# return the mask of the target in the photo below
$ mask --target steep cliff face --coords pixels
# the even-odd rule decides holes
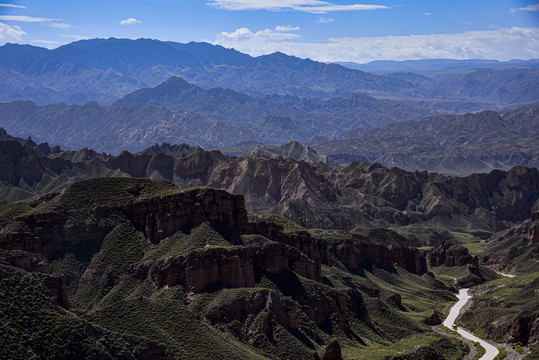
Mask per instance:
[[[197,225],[205,221],[218,222],[244,231],[248,229],[248,220],[242,197],[233,195],[221,190],[207,188],[155,197],[146,197],[144,191],[152,191],[148,189],[150,182],[133,180],[119,191],[120,200],[112,203],[84,204],[91,207],[83,211],[75,206],[70,206],[73,186],[54,194],[47,208],[41,209],[39,202],[28,204],[29,211],[16,215],[13,222],[0,225],[0,247],[9,250],[22,250],[43,255],[47,260],[67,246],[83,242],[94,248],[99,247],[104,237],[116,224],[106,219],[111,213],[119,211],[131,219],[135,227],[143,231],[149,241],[156,242],[172,235],[183,228]],[[107,179],[95,179],[80,183],[76,187],[85,188],[112,181]],[[78,211],[80,215],[78,219],[72,215]],[[175,188],[170,183],[170,189]],[[121,179],[114,180],[121,183]]]
[[[149,269],[148,276],[157,288],[181,284],[189,291],[198,293],[210,286],[218,284],[228,288],[254,287],[256,274],[261,272],[276,273],[290,270],[304,277],[318,282],[322,282],[321,269],[321,264],[313,262],[296,249],[278,243],[269,242],[265,243],[258,243],[229,249],[213,248],[192,252],[188,256],[167,259],[154,265]]]
[[[157,198],[136,201],[125,205],[122,209],[133,221],[136,226],[142,228],[146,236],[150,241],[155,242],[171,236],[184,227],[196,225],[205,221],[214,222],[220,222],[244,232],[248,230],[247,214],[242,196],[232,195],[224,191],[208,188],[179,193]]]

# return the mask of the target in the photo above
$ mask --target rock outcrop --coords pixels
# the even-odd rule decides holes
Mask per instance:
[[[432,326],[438,325],[442,323],[441,316],[441,314],[436,310],[434,310],[432,314],[432,315],[427,318],[424,319],[424,323],[427,325]]]
[[[508,229],[499,232],[495,234],[490,238],[488,247],[478,255],[480,264],[488,266],[500,271],[513,272],[518,272],[522,270],[526,272],[533,271],[539,271],[539,212],[534,212],[530,218]]]
[[[157,288],[181,284],[189,291],[197,293],[212,285],[218,285],[230,288],[255,287],[255,275],[260,272],[277,273],[290,269],[300,275],[315,281],[322,282],[320,263],[316,263],[306,257],[296,249],[278,243],[268,242],[226,249],[222,248],[209,248],[192,252],[186,256],[170,258],[151,267],[148,272],[148,276]]]
[[[17,217],[14,222],[7,223],[0,227],[0,247],[7,250],[22,250],[39,254],[49,259],[57,252],[72,244],[86,242],[90,248],[97,248],[105,236],[115,225],[101,221],[103,217],[112,211],[121,211],[132,219],[134,225],[143,231],[149,241],[156,242],[173,235],[179,230],[199,224],[205,221],[220,222],[246,232],[249,228],[243,197],[233,195],[221,190],[204,188],[158,197],[138,200],[121,205],[109,206],[95,206],[87,216],[96,221],[75,223],[69,220],[69,212],[61,209],[35,212]],[[132,189],[135,193],[138,189]]]
[[[240,327],[236,327],[235,335],[241,340],[246,340],[251,343],[255,342],[257,337],[262,333],[271,337],[272,322],[274,321],[289,330],[297,330],[300,326],[300,321],[298,317],[298,306],[296,302],[286,298],[275,292],[268,290],[256,290],[249,292],[243,296],[235,298],[229,302],[219,304],[211,305],[205,311],[205,317],[213,325],[222,325],[229,324],[233,322],[247,323],[248,328],[247,335],[247,339],[244,339],[244,333]],[[251,322],[247,321],[252,318]]]
[[[323,352],[322,355],[321,360],[342,360],[342,355],[340,345],[338,341],[336,340],[332,340],[326,347]]]
[[[457,240],[446,240],[429,251],[427,256],[428,258],[429,267],[436,267],[440,266],[453,267],[458,267],[472,263],[472,256],[469,254],[467,249]]]
[[[136,226],[142,229],[149,240],[155,242],[171,236],[186,226],[192,226],[206,221],[213,222],[219,222],[238,229],[243,232],[248,232],[249,226],[243,196],[232,195],[222,190],[204,188],[170,195],[132,202],[121,208],[133,221]]]
[[[314,348],[309,343],[324,346],[335,331],[354,337],[355,325],[376,329],[379,313],[370,314],[370,306],[379,306],[387,312],[397,312],[406,308],[400,294],[391,294],[363,281],[358,273],[376,270],[399,277],[405,270],[422,276],[427,270],[425,258],[419,250],[408,247],[405,238],[392,231],[381,229],[350,232],[285,231],[280,225],[268,221],[249,222],[243,197],[212,188],[179,189],[169,182],[138,179],[103,178],[79,182],[31,201],[2,207],[4,220],[0,225],[0,248],[2,262],[39,274],[53,305],[69,309],[71,299],[78,308],[91,310],[89,317],[118,331],[108,320],[111,309],[168,304],[166,310],[150,316],[155,309],[148,309],[147,319],[173,309],[182,320],[198,322],[203,319],[217,329],[230,333],[246,344],[278,357],[282,342],[295,341],[305,355],[314,356]],[[336,346],[329,344],[324,358],[341,358]],[[415,281],[429,287],[424,277],[414,277]],[[167,328],[151,320],[153,327],[162,331]]]

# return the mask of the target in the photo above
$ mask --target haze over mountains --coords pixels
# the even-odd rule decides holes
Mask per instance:
[[[60,145],[65,149],[91,148],[97,151],[117,154],[124,150],[135,152],[158,143],[187,143],[205,148],[229,148],[238,143],[243,151],[235,155],[261,152],[252,148],[257,144],[275,146],[294,140],[309,144],[322,156],[329,155],[332,164],[363,160],[410,169],[437,171],[448,174],[466,174],[498,168],[507,169],[515,165],[537,166],[536,111],[518,110],[513,117],[510,111],[472,114],[459,118],[452,114],[491,109],[515,108],[539,101],[539,71],[536,60],[503,62],[489,61],[426,60],[399,62],[373,62],[359,67],[376,70],[385,67],[389,71],[373,74],[335,64],[327,64],[278,53],[257,57],[205,43],[177,43],[146,39],[133,40],[109,38],[78,41],[52,50],[25,45],[6,44],[0,48],[0,102],[0,125],[12,135]]]
[[[516,77],[523,81],[521,88],[529,87],[536,96],[538,91],[531,86],[537,79],[537,69],[530,68],[529,62],[514,62],[516,68],[508,69],[492,78],[494,73],[490,69],[499,69],[499,62],[481,62],[481,69],[487,71],[476,75],[477,79],[462,85],[462,89],[437,83],[435,92],[394,76],[386,77],[347,68],[339,65],[322,63],[278,53],[254,58],[231,49],[205,43],[191,43],[185,44],[146,39],[133,40],[109,38],[78,41],[52,50],[25,45],[6,44],[0,48],[0,65],[4,74],[2,82],[2,101],[28,99],[40,103],[65,102],[72,103],[99,102],[105,105],[139,88],[156,86],[175,75],[204,88],[224,87],[252,95],[275,94],[325,98],[346,96],[355,91],[384,97],[438,100],[443,100],[451,96],[451,100],[471,103],[479,109],[487,102],[492,106],[516,104],[528,101],[517,98],[507,98],[496,99],[488,94],[474,93],[478,88],[490,88],[493,83],[510,82]],[[421,68],[428,69],[439,60],[417,62]]]

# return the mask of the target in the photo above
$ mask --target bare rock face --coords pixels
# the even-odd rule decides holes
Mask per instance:
[[[46,276],[44,283],[56,300],[58,305],[66,309],[69,309],[69,301],[67,293],[66,278],[65,276],[52,276],[48,275],[50,276]]]
[[[8,223],[0,227],[0,247],[7,250],[21,250],[41,255],[46,259],[51,259],[53,255],[65,247],[71,244],[85,242],[94,243],[98,246],[110,228],[106,226],[100,226],[99,223],[85,224],[75,224],[67,222],[69,216],[65,213],[54,211],[43,211],[21,216],[17,218],[15,223]]]
[[[520,267],[535,266],[539,260],[539,212],[533,212],[531,218],[508,229],[499,232],[493,235],[489,240],[489,246],[488,251],[480,255],[480,263],[498,270],[511,272],[518,271]],[[518,257],[521,261],[513,261]]]
[[[472,260],[472,256],[469,254],[467,249],[456,240],[446,240],[438,245],[428,252],[428,257],[429,267],[445,266],[448,267],[459,267],[467,264],[471,264]]]
[[[535,219],[537,220],[534,221],[533,218],[539,218],[539,213],[536,213],[537,216],[533,216],[531,221],[535,222],[530,225],[530,228],[528,234],[528,238],[529,240],[528,245],[530,245],[539,244],[539,220]]]
[[[243,197],[232,195],[222,190],[204,188],[169,195],[131,202],[119,208],[110,209],[97,206],[92,210],[92,214],[96,221],[89,223],[75,223],[68,221],[69,217],[67,211],[43,211],[21,216],[16,219],[17,227],[13,223],[8,223],[0,227],[0,247],[7,250],[22,250],[39,254],[49,259],[56,253],[65,247],[77,243],[86,242],[95,247],[99,247],[103,239],[113,225],[102,222],[101,218],[111,210],[121,210],[130,218],[136,227],[142,229],[149,241],[156,242],[172,235],[186,226],[194,226],[205,221],[214,222],[220,222],[238,229],[244,232],[248,232],[249,228]]]
[[[334,339],[327,345],[322,354],[321,360],[342,360],[342,355],[340,345],[338,341]]]
[[[52,274],[52,269],[48,261],[41,256],[40,255],[23,251],[1,251],[2,258],[4,258],[7,263],[12,266],[19,267],[31,272],[38,272],[46,274]]]
[[[389,266],[397,266],[415,274],[421,275],[427,272],[427,267],[425,258],[420,255],[420,250],[404,246],[400,247],[387,247],[382,245],[372,244],[363,244],[346,241],[336,241],[332,242],[330,251],[335,253],[341,262],[351,270],[356,270],[360,268],[365,261],[368,261],[385,264]]]
[[[426,325],[433,326],[438,325],[442,323],[441,316],[441,315],[438,311],[434,310],[432,315],[425,319],[424,322]]]
[[[143,229],[148,239],[153,242],[157,242],[174,234],[185,226],[200,224],[205,221],[214,222],[218,221],[237,228],[243,232],[248,232],[249,226],[243,197],[229,194],[225,191],[208,188],[204,188],[146,200],[135,201],[123,207],[124,211],[133,218],[134,224]]]
[[[530,316],[526,316],[520,317],[516,319],[510,324],[509,331],[506,337],[507,341],[514,343],[519,343],[528,345],[533,346],[539,344],[539,317],[537,317],[537,313],[535,314],[531,313]]]
[[[220,285],[229,288],[255,287],[255,272],[277,273],[286,270],[292,270],[303,276],[321,283],[321,269],[320,265],[307,258],[297,250],[285,245],[277,243],[266,243],[232,248],[209,248],[192,252],[186,256],[171,258],[152,266],[148,272],[148,276],[157,288],[182,284],[189,291],[197,293],[212,285]]]

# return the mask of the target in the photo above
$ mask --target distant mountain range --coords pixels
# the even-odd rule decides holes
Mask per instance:
[[[235,90],[252,96],[283,95],[324,98],[345,97],[357,92],[379,97],[409,101],[425,107],[452,112],[492,109],[539,100],[537,90],[532,86],[537,82],[539,71],[536,60],[501,63],[494,61],[427,60],[411,62],[381,62],[364,65],[371,70],[384,70],[414,71],[421,68],[442,71],[465,68],[467,72],[481,70],[479,74],[470,74],[473,80],[453,79],[455,74],[449,71],[450,76],[430,78],[427,82],[418,82],[409,76],[382,76],[335,64],[327,64],[277,53],[258,57],[252,57],[234,50],[206,43],[192,43],[185,44],[147,39],[132,40],[111,38],[78,41],[52,50],[26,45],[6,44],[0,48],[0,101],[29,100],[41,104],[63,102],[73,104],[82,104],[95,101],[105,106],[138,89],[154,87],[176,75],[204,89],[219,87]],[[515,82],[520,84],[521,91],[505,96],[505,90],[510,91]]]
[[[138,90],[115,102],[110,110],[94,102],[83,105],[72,105],[60,104],[39,106],[29,101],[18,101],[0,105],[0,125],[13,135],[23,137],[32,136],[36,141],[53,143],[74,149],[88,147],[101,151],[117,153],[123,150],[138,151],[157,142],[179,143],[184,142],[208,148],[216,148],[230,145],[242,141],[255,140],[270,144],[278,144],[296,139],[304,142],[314,136],[324,135],[339,136],[355,128],[363,126],[373,126],[392,121],[418,120],[434,112],[401,102],[388,100],[379,100],[366,95],[354,94],[344,98],[335,98],[326,100],[297,98],[292,96],[282,96],[252,97],[232,90],[219,88],[205,90],[176,77],[154,88]]]
[[[278,53],[257,57],[205,43],[184,44],[146,39],[132,40],[111,38],[78,41],[52,50],[26,45],[5,44],[0,50],[0,101],[14,101],[0,104],[0,125],[13,135],[70,149],[91,148],[100,153],[138,152],[157,143],[185,143],[207,149],[221,149],[231,155],[262,154],[272,157],[290,156],[311,162],[321,161],[327,164],[347,164],[355,160],[375,162],[411,170],[426,170],[459,175],[509,168],[516,165],[538,166],[536,105],[528,105],[539,101],[539,60],[505,62],[476,60],[432,60],[370,63],[389,71],[373,74],[335,64],[327,64]],[[310,146],[309,151],[300,145],[278,147],[295,140]],[[499,112],[478,112],[485,109],[493,109]],[[477,114],[456,115],[470,111]]]
[[[65,149],[93,148],[98,152],[119,153],[123,150],[135,152],[159,143],[186,143],[208,149],[219,148],[225,153],[233,156],[262,154],[271,157],[288,157],[309,162],[321,161],[327,165],[348,164],[353,161],[368,161],[390,167],[394,166],[409,170],[428,170],[450,175],[468,175],[475,172],[489,172],[494,169],[508,169],[517,165],[539,167],[539,103],[503,112],[485,111],[474,114],[429,116],[422,120],[390,122],[372,128],[358,127],[350,129],[353,125],[363,125],[361,119],[345,121],[345,116],[377,115],[382,119],[385,114],[375,114],[376,108],[369,109],[369,104],[375,106],[385,102],[356,94],[348,99],[310,100],[288,97],[289,103],[282,106],[273,100],[281,97],[253,98],[223,89],[203,90],[176,78],[164,84],[165,88],[175,82],[187,87],[187,91],[180,90],[174,85],[172,90],[152,89],[147,92],[160,92],[162,96],[150,96],[151,101],[169,101],[172,106],[182,100],[186,107],[205,111],[209,117],[188,111],[174,110],[161,106],[136,104],[107,109],[93,102],[82,106],[62,104],[39,106],[26,100],[0,105],[1,124],[13,135],[25,138],[32,134],[35,141],[61,145]],[[388,117],[392,108],[396,116],[415,115],[408,105],[384,100],[395,107],[385,107]],[[326,137],[328,129],[349,131],[339,134],[340,140]],[[307,143],[308,148],[296,141],[280,146],[264,146],[298,138]],[[316,104],[321,109],[333,106],[335,113],[341,112],[343,116],[339,118],[330,112],[317,111]],[[51,150],[40,150],[34,142],[30,147],[42,155],[48,155]],[[137,99],[143,98],[147,91],[141,90],[132,95]],[[249,115],[263,118],[253,124],[248,122]],[[271,115],[272,109],[291,116]],[[299,111],[299,106],[303,106],[312,112]],[[218,122],[209,118],[214,116],[223,120]],[[292,100],[298,101],[298,105],[294,106]]]
[[[487,70],[524,69],[539,69],[539,59],[502,61],[496,60],[481,60],[477,59],[465,60],[443,59],[424,59],[422,60],[406,60],[402,61],[386,60],[377,60],[362,64],[351,62],[339,62],[336,63],[351,68],[369,72],[386,71],[428,71],[455,70],[459,69],[468,71]]]
[[[507,169],[516,165],[539,167],[539,103],[504,112],[485,111],[473,114],[435,116],[426,118],[418,122],[404,122],[387,124],[371,129],[358,128],[348,133],[340,140],[319,140],[308,144],[321,153],[325,154],[342,163],[348,163],[352,161],[363,161],[378,162],[385,166],[394,166],[410,170],[423,170],[439,172],[451,175],[464,175],[476,172],[489,172],[494,169]]]

